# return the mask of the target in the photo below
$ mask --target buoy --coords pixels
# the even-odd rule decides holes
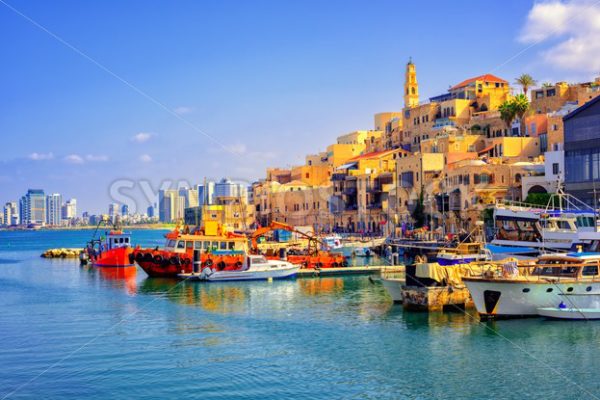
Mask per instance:
[[[273,278],[272,277],[268,277],[267,280],[270,284],[271,283],[273,282]]]

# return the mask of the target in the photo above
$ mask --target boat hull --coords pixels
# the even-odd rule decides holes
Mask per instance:
[[[92,266],[100,268],[123,268],[132,267],[136,265],[130,261],[130,256],[133,252],[133,249],[129,247],[121,247],[104,251],[97,256],[91,258],[91,262]]]
[[[256,271],[251,270],[247,271],[221,271],[215,272],[206,278],[207,281],[212,282],[235,281],[261,280],[276,279],[287,279],[295,277],[299,271],[299,267],[294,266],[292,267],[273,269],[268,270],[268,269]]]
[[[600,309],[561,308],[553,307],[549,307],[547,308],[538,308],[538,315],[549,319],[564,320],[600,320]]]
[[[591,294],[600,293],[600,282],[583,281],[571,282],[549,282],[541,280],[525,282],[511,280],[489,279],[463,277],[463,281],[468,288],[479,315],[486,317],[499,317],[503,318],[537,316],[539,308],[555,307],[566,299],[564,294]]]

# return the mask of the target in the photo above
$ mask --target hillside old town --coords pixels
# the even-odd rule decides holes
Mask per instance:
[[[339,232],[389,236],[399,236],[405,227],[422,227],[445,234],[471,230],[495,203],[501,201],[525,202],[563,188],[596,209],[595,181],[600,177],[600,141],[596,133],[600,128],[600,78],[584,83],[540,83],[526,73],[512,81],[490,74],[476,76],[454,84],[445,92],[424,101],[420,98],[416,64],[411,59],[405,66],[404,105],[401,110],[374,114],[372,129],[354,131],[340,136],[323,151],[307,155],[304,164],[288,168],[267,168],[266,177],[250,185],[224,179],[216,182],[210,181],[192,187],[159,191],[157,200],[143,213],[130,213],[126,204],[110,203],[107,216],[129,224],[162,222],[198,225],[208,212],[232,229],[240,230],[269,225],[274,221],[296,226],[311,226],[315,232]],[[76,214],[76,199],[63,202],[60,194],[45,195],[42,189],[30,189],[20,200],[7,202],[0,217],[0,225],[25,227],[93,225],[102,220],[102,215]]]

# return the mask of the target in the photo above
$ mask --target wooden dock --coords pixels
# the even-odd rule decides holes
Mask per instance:
[[[363,266],[347,267],[333,268],[311,269],[300,269],[297,275],[299,277],[323,277],[336,276],[359,275],[370,275],[384,273],[395,273],[404,271],[404,265],[399,265],[397,266]]]

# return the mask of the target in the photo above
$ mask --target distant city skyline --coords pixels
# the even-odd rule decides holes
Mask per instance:
[[[350,2],[287,2],[237,3],[163,2],[141,7],[134,3],[25,2],[13,1],[0,5],[0,34],[11,39],[3,47],[0,80],[3,90],[0,130],[8,145],[0,147],[1,202],[18,201],[29,188],[44,188],[49,193],[63,193],[78,199],[79,212],[106,213],[108,204],[117,202],[110,192],[120,180],[132,183],[122,191],[137,199],[138,213],[144,213],[149,204],[144,190],[157,194],[164,182],[201,182],[205,177],[217,180],[224,176],[248,182],[264,177],[265,167],[301,164],[305,155],[321,151],[337,136],[359,129],[372,129],[374,113],[402,110],[404,67],[410,56],[417,62],[421,100],[444,93],[448,87],[465,79],[490,72],[512,82],[519,74],[528,73],[541,82],[586,81],[600,74],[600,52],[594,39],[599,33],[600,6],[590,1],[450,3]],[[489,16],[496,16],[497,26],[485,26]],[[449,21],[448,15],[461,16]]]

